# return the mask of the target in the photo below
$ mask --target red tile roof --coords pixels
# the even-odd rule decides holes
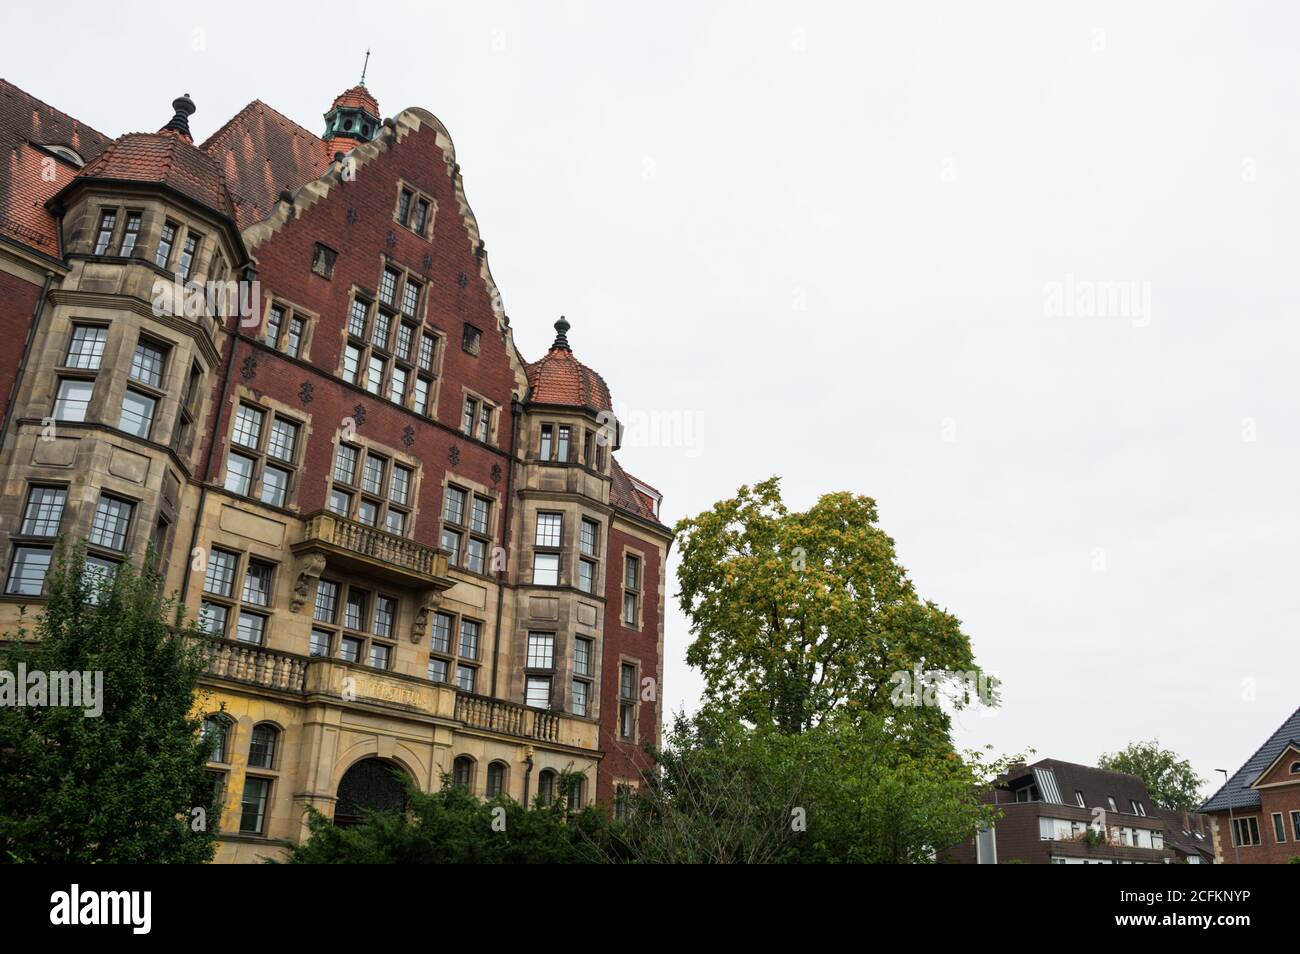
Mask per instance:
[[[78,173],[77,178],[159,183],[170,187],[198,203],[233,218],[234,210],[221,170],[212,157],[177,134],[166,131],[159,133],[129,133],[115,139],[98,158],[88,164]]]
[[[378,104],[376,100],[364,86],[358,85],[343,92],[333,101],[331,109],[342,107],[347,108],[358,108],[365,109],[373,115],[378,116]]]
[[[45,202],[71,181],[77,169],[69,162],[54,158],[36,146],[62,146],[72,150],[87,161],[97,157],[109,142],[108,137],[28,94],[0,78],[0,161],[4,162],[0,175],[0,236],[24,244],[48,255],[58,255],[56,219],[45,207]]]
[[[249,104],[202,144],[201,148],[220,163],[236,205],[236,219],[241,230],[270,215],[283,189],[292,192],[325,174],[330,161],[324,141],[258,99]]]
[[[610,501],[613,506],[640,518],[657,524],[661,522],[655,512],[655,501],[637,489],[633,482],[644,483],[628,474],[616,459],[611,458],[611,484]]]
[[[567,336],[571,324],[562,316],[555,324],[557,335],[547,354],[540,360],[527,365],[526,370],[531,393],[530,400],[535,403],[579,407],[598,412],[612,410],[612,401],[607,385],[599,374],[574,358]]]

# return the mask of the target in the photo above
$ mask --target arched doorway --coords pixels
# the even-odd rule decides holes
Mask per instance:
[[[402,812],[406,805],[406,773],[395,763],[383,759],[371,757],[360,761],[349,768],[339,783],[335,813],[335,824],[346,827],[360,823],[363,809],[377,811]]]

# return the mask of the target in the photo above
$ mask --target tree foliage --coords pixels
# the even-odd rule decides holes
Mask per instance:
[[[775,727],[748,728],[731,714],[708,709],[688,718],[679,714],[657,759],[659,770],[638,793],[629,821],[616,829],[623,858],[646,862],[745,863],[928,863],[996,817],[996,809],[981,800],[990,779],[1004,769],[1009,760],[991,761],[974,752],[963,757],[936,749],[914,752],[899,744],[885,716],[837,712],[801,733],[789,733]]]
[[[309,840],[291,848],[288,862],[298,864],[396,863],[409,864],[578,863],[604,859],[593,846],[610,846],[604,816],[593,807],[571,816],[562,798],[545,805],[538,801],[532,811],[506,796],[484,802],[444,775],[440,790],[425,794],[410,784],[406,812],[365,812],[359,825],[340,827],[314,809],[308,814]],[[557,781],[557,791],[568,791],[573,776],[562,774]]]
[[[161,597],[161,578],[151,569],[139,574],[125,564],[108,581],[86,571],[84,551],[77,549],[58,561],[50,575],[48,600],[31,633],[24,626],[0,648],[0,670],[36,672],[102,672],[102,715],[87,717],[83,708],[60,706],[0,707],[0,860],[47,863],[182,863],[210,861],[216,841],[213,787],[203,772],[210,744],[201,740],[193,702],[205,661],[197,631],[168,624],[180,618],[172,604]]]
[[[1103,769],[1128,773],[1138,776],[1144,781],[1155,804],[1162,809],[1193,809],[1201,802],[1200,791],[1205,781],[1196,774],[1189,761],[1182,759],[1174,752],[1160,747],[1158,738],[1147,742],[1133,742],[1119,752],[1102,754],[1097,765]]]
[[[771,478],[677,524],[679,603],[690,621],[692,637],[686,660],[704,673],[706,700],[755,725],[773,725],[791,732],[804,731],[835,710],[900,716],[891,703],[894,673],[916,671],[978,674],[970,643],[957,618],[932,602],[921,600],[895,554],[894,541],[879,527],[875,501],[843,492],[823,495],[807,512],[790,512],[781,499],[778,478]],[[944,738],[950,722],[940,707],[930,705],[910,714],[908,721]],[[951,696],[958,708],[968,700],[959,692]]]

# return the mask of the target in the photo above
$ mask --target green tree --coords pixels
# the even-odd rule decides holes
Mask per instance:
[[[60,559],[50,574],[48,602],[34,624],[35,641],[24,624],[0,649],[0,670],[16,678],[21,664],[27,673],[102,673],[102,713],[88,717],[84,708],[57,706],[0,707],[0,858],[6,861],[49,863],[182,863],[210,861],[215,844],[214,788],[203,772],[210,744],[201,739],[194,703],[205,658],[197,631],[179,626],[179,611],[161,596],[161,578],[151,568],[139,574],[125,564],[109,579],[87,570],[83,548]]]
[[[1162,809],[1192,809],[1200,803],[1200,790],[1205,780],[1197,776],[1189,761],[1182,759],[1174,752],[1160,747],[1158,739],[1147,742],[1133,742],[1120,752],[1103,754],[1097,765],[1103,769],[1136,775],[1144,781],[1155,804]]]
[[[603,860],[607,839],[604,816],[594,807],[570,816],[562,798],[544,806],[540,800],[532,811],[506,796],[484,802],[444,776],[440,790],[427,794],[410,785],[406,812],[366,812],[360,824],[341,828],[314,809],[308,814],[309,839],[290,849],[288,863],[303,864],[401,863],[410,864],[576,863]],[[557,781],[557,791],[568,791],[574,777],[562,774]]]
[[[890,716],[893,723],[945,741],[950,720],[938,705],[904,710],[894,705],[895,674],[920,671],[979,675],[970,644],[956,617],[918,595],[896,556],[893,540],[879,527],[875,501],[843,492],[823,495],[807,512],[790,512],[780,497],[779,478],[771,478],[677,524],[679,603],[689,619],[692,637],[686,660],[703,672],[706,700],[755,725],[773,725],[790,732],[802,732],[837,709]],[[963,682],[951,676],[942,689],[958,708],[968,701]]]
[[[799,734],[772,727],[747,727],[731,714],[706,710],[691,717],[678,716],[671,727],[655,773],[648,773],[627,823],[613,828],[621,858],[654,863],[929,863],[996,817],[996,809],[982,800],[990,781],[1010,760],[993,762],[976,753],[911,752],[899,743],[883,715],[835,713]]]

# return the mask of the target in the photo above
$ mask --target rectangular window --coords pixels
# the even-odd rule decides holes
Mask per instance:
[[[637,668],[634,664],[624,663],[620,667],[619,700],[619,728],[620,736],[627,741],[635,738],[635,712],[637,673]]]
[[[402,312],[408,317],[417,317],[419,299],[421,287],[418,283],[408,280],[404,286],[402,300]]]
[[[402,188],[399,193],[399,199],[397,213],[396,215],[398,222],[405,226],[408,224],[413,195],[412,191]]]
[[[371,338],[371,343],[380,348],[386,350],[392,322],[392,316],[381,309],[376,316]]]
[[[272,565],[254,560],[250,560],[246,569],[242,597],[243,602],[267,608],[270,604],[273,572]]]
[[[429,415],[429,403],[430,385],[429,381],[421,377],[417,377],[414,388],[413,409],[418,413],[424,415]]]
[[[557,553],[534,553],[533,584],[540,585],[555,586],[559,584],[559,571],[560,557]]]
[[[367,454],[362,474],[362,488],[365,492],[378,495],[383,493],[385,483],[386,459],[371,452]]]
[[[574,671],[577,675],[592,676],[594,664],[593,640],[577,636],[574,646]]]
[[[1256,846],[1260,844],[1260,839],[1258,823],[1258,819],[1254,817],[1235,819],[1233,825],[1233,835],[1234,845],[1245,847]]]
[[[354,298],[351,305],[348,322],[348,333],[354,337],[364,339],[369,305],[365,301]]]
[[[406,370],[399,367],[394,367],[390,377],[389,390],[389,398],[393,403],[403,404],[406,393],[408,376]]]
[[[330,655],[332,640],[332,634],[328,631],[317,629],[313,629],[311,632],[309,653],[311,657],[327,657]]]
[[[365,591],[349,588],[345,604],[344,621],[345,628],[361,631],[366,629],[368,595]]]
[[[558,427],[558,433],[556,459],[561,462],[569,462],[570,458],[570,428],[566,425],[562,425]]]
[[[359,453],[359,449],[353,446],[340,444],[336,453],[334,469],[334,480],[346,484],[354,484]]]
[[[541,547],[554,547],[558,548],[561,544],[562,532],[562,515],[558,513],[544,513],[537,514],[535,545]]]
[[[475,692],[476,672],[476,668],[471,666],[461,665],[457,665],[457,686],[460,690],[471,693]]]
[[[7,594],[15,595],[38,596],[42,593],[44,582],[52,559],[52,549],[20,546],[15,548],[6,589]]]
[[[227,473],[224,486],[227,491],[243,496],[248,496],[251,490],[256,461],[242,454],[231,452],[227,459]]]
[[[527,667],[537,669],[554,669],[554,634],[530,632],[528,636]]]
[[[266,617],[262,615],[241,610],[239,614],[236,632],[236,637],[239,641],[257,645],[264,644]]]
[[[470,528],[476,533],[487,535],[490,531],[491,507],[492,501],[476,494],[473,500]]]
[[[345,636],[341,639],[340,644],[339,658],[344,661],[354,663],[359,662],[364,641],[354,637]]]
[[[112,211],[103,211],[101,215],[93,252],[96,256],[105,254],[110,246],[116,222],[116,213]]]
[[[393,465],[389,493],[389,498],[391,502],[401,505],[407,505],[409,501],[412,473],[411,469],[400,465]]]
[[[284,315],[284,309],[277,305],[273,305],[269,310],[268,315],[264,343],[272,348],[277,347],[282,330]]]
[[[584,517],[581,522],[580,533],[580,549],[583,554],[590,556],[598,556],[599,524]]]
[[[239,561],[239,554],[213,548],[209,553],[204,584],[204,592],[228,598],[232,595],[236,569]]]
[[[246,778],[241,804],[240,832],[247,834],[262,834],[263,830],[271,783],[269,779],[250,777]]]
[[[393,638],[396,623],[397,609],[397,601],[391,597],[379,596],[376,599],[375,608],[374,635],[386,638]]]
[[[452,524],[462,525],[464,521],[464,513],[467,495],[466,491],[453,486],[448,486],[444,503],[444,520]]]
[[[122,552],[125,547],[128,530],[134,508],[132,503],[101,494],[97,507],[88,541],[94,545]]]
[[[481,330],[466,322],[463,327],[462,344],[462,349],[467,353],[474,355],[479,355],[481,347]]]
[[[1290,816],[1292,827],[1292,834],[1293,840],[1300,842],[1300,811],[1291,811]]]
[[[166,352],[164,347],[145,341],[139,341],[133,354],[130,377],[134,380],[155,388],[161,388]]]
[[[413,230],[422,236],[424,235],[428,219],[429,205],[427,201],[421,199],[416,201],[415,216],[415,220],[413,226]]]
[[[403,321],[398,328],[395,352],[400,359],[407,360],[411,359],[411,351],[415,333],[414,326]]]
[[[485,572],[486,562],[486,552],[487,546],[485,542],[472,536],[466,543],[466,569],[472,572],[481,574]]]
[[[178,270],[178,275],[182,281],[187,281],[191,275],[201,236],[190,230],[183,243]]]
[[[365,388],[370,394],[377,395],[381,393],[386,363],[382,357],[373,354],[369,360]]]
[[[381,301],[391,306],[396,304],[396,290],[401,275],[395,271],[387,268],[382,271],[379,295]]]
[[[129,212],[127,216],[123,237],[119,252],[122,257],[128,257],[132,256],[137,243],[141,225],[141,214],[137,212]]]
[[[57,420],[73,422],[85,421],[94,386],[94,381],[71,379],[62,379],[59,384],[54,410],[54,416]]]
[[[20,531],[22,535],[38,537],[57,537],[67,497],[67,489],[63,487],[33,486],[29,491],[24,511]]]
[[[300,356],[305,330],[305,320],[295,316],[290,320],[288,333],[286,337],[283,350],[288,356],[296,358]]]
[[[339,584],[322,579],[318,581],[313,616],[315,620],[332,624],[336,621],[339,592]]]
[[[232,435],[233,442],[244,447],[255,449],[259,447],[265,415],[263,411],[254,407],[241,403],[237,409]]]
[[[434,362],[437,338],[430,334],[425,334],[422,338],[420,344],[418,360],[418,364],[421,370],[432,372],[434,368]]]
[[[124,395],[118,429],[141,438],[149,438],[153,419],[157,405],[157,398],[132,389],[127,389]]]
[[[311,272],[328,280],[332,277],[332,272],[337,256],[337,251],[316,242],[314,250],[311,268]]]
[[[1282,813],[1272,813],[1272,818],[1276,843],[1286,843],[1286,829]]]
[[[526,695],[525,702],[527,706],[542,709],[551,709],[551,678],[547,676],[528,676],[526,680]]]
[[[344,350],[342,377],[347,383],[358,384],[362,356],[362,351],[354,345],[348,344]]]
[[[477,412],[477,402],[474,398],[468,397],[464,401],[461,431],[467,435],[472,435]]]
[[[584,717],[588,715],[588,704],[589,684],[584,681],[575,679],[571,686],[571,709],[573,714]]]
[[[86,370],[98,370],[101,366],[108,333],[108,328],[101,326],[75,325],[64,362],[64,367]]]
[[[461,535],[453,530],[443,528],[441,536],[441,548],[446,551],[449,555],[448,559],[451,566],[460,566],[461,542]]]
[[[461,619],[459,653],[462,658],[476,660],[479,656],[479,644],[481,629],[481,623],[466,619]]]
[[[268,457],[288,463],[293,463],[295,459],[299,425],[295,423],[276,416],[273,420],[267,447],[267,453]]]
[[[449,664],[447,660],[431,657],[428,664],[427,676],[430,681],[441,683],[446,683],[448,678]]]
[[[540,430],[540,439],[538,459],[544,461],[550,461],[552,453],[552,439],[553,429],[551,425],[543,424]]]
[[[491,419],[492,409],[485,401],[480,407],[479,412],[477,429],[475,435],[477,439],[485,443],[489,442],[491,430]]]
[[[580,559],[578,565],[578,587],[581,592],[591,594],[595,592],[596,564],[592,561],[585,559]]]
[[[167,221],[162,228],[155,257],[155,264],[161,268],[166,268],[170,260],[175,240],[177,225]]]
[[[446,653],[451,653],[451,635],[454,622],[454,617],[446,613],[436,612],[433,621],[431,641],[432,651]]]
[[[373,668],[384,670],[389,668],[391,652],[391,647],[378,643],[372,643],[370,647],[369,665]]]

